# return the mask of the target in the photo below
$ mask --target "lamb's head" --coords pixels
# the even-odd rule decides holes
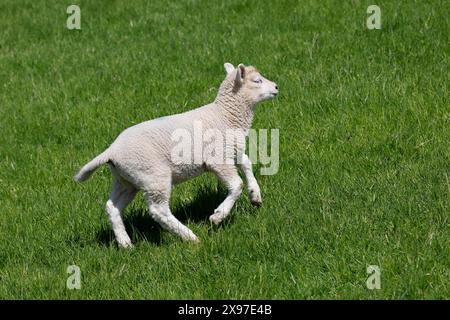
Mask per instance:
[[[278,88],[277,84],[263,77],[255,67],[251,66],[244,66],[243,64],[239,64],[236,68],[230,63],[225,63],[224,66],[227,75],[222,86],[226,87],[231,86],[233,92],[245,97],[251,101],[251,103],[255,104],[261,101],[274,98],[278,93]]]

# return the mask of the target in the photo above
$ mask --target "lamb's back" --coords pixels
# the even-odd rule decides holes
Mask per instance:
[[[221,121],[214,104],[209,104],[202,107],[182,113],[149,120],[135,125],[124,130],[116,139],[109,148],[113,162],[122,163],[145,163],[165,161],[170,162],[171,151],[173,144],[172,137],[175,130],[184,130],[193,136],[194,122],[200,123],[204,130],[208,128],[215,128],[222,125]]]

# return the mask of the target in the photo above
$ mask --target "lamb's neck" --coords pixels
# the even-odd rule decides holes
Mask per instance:
[[[236,93],[234,94],[218,95],[216,98],[215,102],[214,102],[224,116],[228,126],[234,129],[240,129],[247,130],[251,128],[254,114],[254,104],[247,98]]]

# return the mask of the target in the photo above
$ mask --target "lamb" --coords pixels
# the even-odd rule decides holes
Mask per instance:
[[[239,64],[236,68],[230,63],[224,63],[226,76],[220,86],[217,96],[213,102],[202,107],[186,112],[147,121],[125,129],[107,149],[84,166],[73,179],[79,182],[85,181],[100,166],[108,162],[113,178],[112,192],[106,204],[106,211],[118,244],[125,248],[132,247],[131,240],[125,229],[121,214],[125,208],[134,198],[138,191],[142,190],[148,203],[151,217],[165,229],[188,241],[199,242],[197,236],[171,213],[169,206],[172,185],[185,181],[208,171],[214,173],[228,190],[228,195],[209,218],[212,223],[217,225],[228,216],[235,202],[242,192],[243,183],[238,173],[238,167],[242,170],[246,178],[250,201],[258,207],[262,202],[260,188],[252,172],[252,164],[245,152],[245,140],[233,139],[233,142],[212,139],[208,141],[202,141],[202,146],[206,148],[215,140],[225,151],[222,162],[213,157],[203,154],[200,161],[181,162],[174,160],[174,149],[177,143],[174,139],[174,133],[178,130],[192,134],[196,123],[202,124],[202,129],[224,134],[226,130],[241,131],[243,136],[247,135],[251,127],[256,104],[264,100],[274,98],[278,93],[278,88],[275,83],[263,77],[255,67]],[[182,147],[186,147],[185,143],[181,142]]]

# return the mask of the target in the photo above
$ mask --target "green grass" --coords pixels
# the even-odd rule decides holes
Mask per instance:
[[[450,106],[449,101],[450,1],[378,1],[382,15],[382,30],[366,29],[367,7],[374,1],[250,1],[246,0],[214,1],[80,1],[82,30],[66,30],[67,1],[3,1],[0,9],[0,298],[134,298],[157,299],[161,298],[402,299],[450,299],[449,142]],[[82,186],[71,179],[78,168],[107,147],[123,129],[145,120],[188,110],[212,101],[224,75],[223,62],[254,64],[281,88],[279,98],[259,105],[253,128],[278,128],[280,132],[280,171],[274,176],[257,176],[263,195],[263,207],[255,210],[243,193],[225,224],[215,230],[206,219],[226,193],[213,176],[205,175],[174,188],[171,204],[174,213],[201,238],[200,245],[184,243],[152,222],[142,195],[125,212],[126,223],[136,248],[132,251],[118,250],[103,209],[109,194],[111,177],[105,166]],[[76,263],[82,271],[82,290],[66,290],[66,267]],[[378,265],[381,269],[381,290],[366,289],[367,265]]]

